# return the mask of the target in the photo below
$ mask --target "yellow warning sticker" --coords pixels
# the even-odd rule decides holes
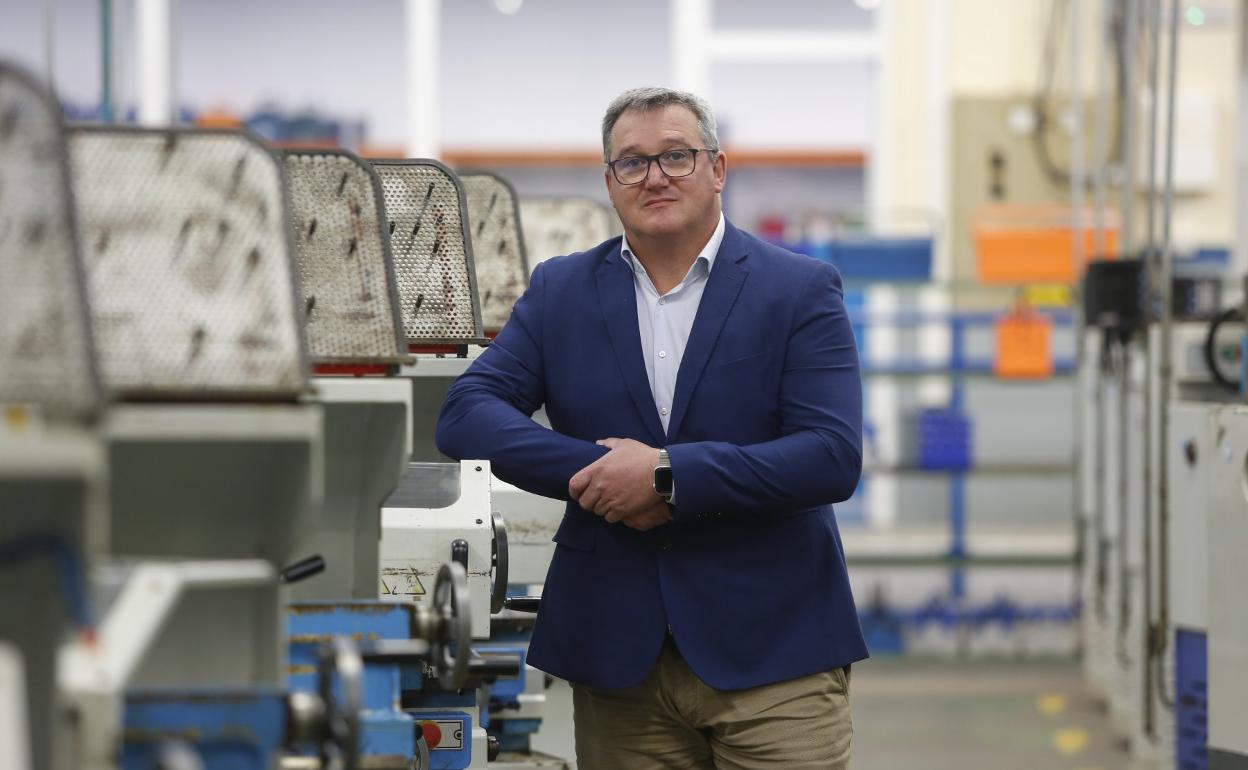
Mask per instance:
[[[1045,307],[1054,308],[1068,307],[1071,303],[1072,294],[1070,286],[1058,284],[1036,284],[1024,287],[1024,298],[1029,305],[1035,308]]]
[[[407,563],[391,561],[382,565],[380,572],[380,579],[379,592],[381,596],[423,596],[427,593],[422,581],[423,574],[413,565]]]

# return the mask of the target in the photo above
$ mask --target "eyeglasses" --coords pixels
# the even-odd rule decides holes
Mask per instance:
[[[637,185],[648,177],[652,161],[657,162],[662,173],[669,178],[679,178],[691,175],[695,171],[697,153],[702,152],[712,156],[719,151],[707,148],[681,148],[671,149],[657,155],[648,155],[626,156],[605,164],[610,167],[617,182],[622,185]]]

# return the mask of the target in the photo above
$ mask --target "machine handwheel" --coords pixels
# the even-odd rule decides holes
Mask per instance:
[[[318,668],[318,693],[325,706],[327,730],[320,748],[321,767],[327,770],[358,770],[361,726],[359,717],[363,707],[363,682],[364,666],[362,657],[355,643],[348,638],[339,636],[333,639],[321,653]],[[339,688],[334,687],[335,677],[339,682]]]
[[[497,512],[492,512],[494,577],[490,605],[490,614],[496,614],[502,611],[507,594],[509,562],[509,557],[506,524],[501,514]]]
[[[438,572],[433,593],[432,610],[437,622],[435,637],[433,641],[433,663],[439,684],[446,690],[457,690],[466,685],[471,641],[471,620],[466,572],[457,562],[447,562],[442,565]]]

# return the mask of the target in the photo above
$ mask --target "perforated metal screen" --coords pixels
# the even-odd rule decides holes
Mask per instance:
[[[517,198],[510,184],[493,173],[460,173],[468,205],[470,229],[483,324],[487,333],[500,331],[509,317],[515,303],[527,287],[529,274]]]
[[[386,226],[380,181],[370,165],[343,151],[292,151],[283,155],[296,253],[301,275],[309,355],[314,363],[397,363],[406,356],[398,309],[398,299]]]
[[[0,63],[0,402],[40,404],[50,415],[89,415],[99,406],[100,394],[90,330],[67,168],[67,157],[57,104],[27,75]]]
[[[295,395],[307,385],[300,310],[295,303],[297,279],[291,255],[283,179],[278,161],[260,143],[244,133],[228,131],[77,128],[70,132],[70,146],[97,342],[106,385],[125,395],[141,397],[270,397]]]
[[[550,257],[571,254],[589,249],[620,233],[618,219],[609,207],[590,198],[570,197],[526,198],[519,201],[530,270],[539,262]]]
[[[431,160],[377,160],[372,162],[381,179],[400,299],[400,312],[407,341],[414,344],[451,343],[458,344],[484,341],[464,192],[459,180],[443,165]]]

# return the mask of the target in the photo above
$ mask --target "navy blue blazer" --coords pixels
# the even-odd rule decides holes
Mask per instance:
[[[668,432],[664,434],[643,363],[632,272],[622,257],[619,237],[586,251],[540,263],[504,330],[449,390],[437,425],[437,446],[450,457],[489,460],[496,476],[532,493],[567,500],[569,477],[607,452],[593,441],[608,437],[631,438],[670,452],[676,493],[675,520],[645,533],[610,523],[569,501],[559,529],[527,660],[534,666],[569,681],[611,689],[639,684],[658,658],[668,626],[687,663],[704,682],[717,689],[743,689],[832,669],[867,657],[831,503],[846,500],[855,490],[861,471],[861,386],[857,354],[837,272],[827,264],[767,244],[729,224],[703,294],[678,373]],[[553,431],[529,419],[544,403]]]

